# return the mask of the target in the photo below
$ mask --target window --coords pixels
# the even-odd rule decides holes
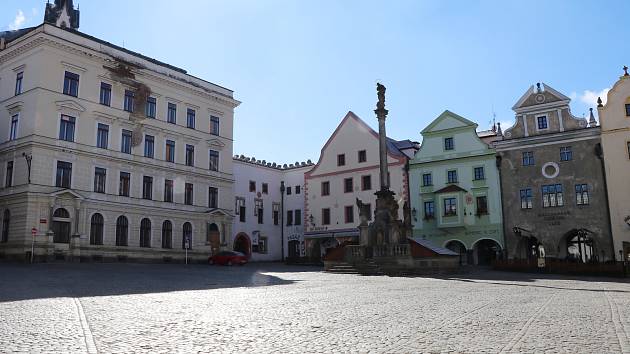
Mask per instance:
[[[530,188],[520,189],[521,209],[531,209],[533,208],[532,195],[532,189]]]
[[[121,152],[124,153],[129,154],[131,153],[132,139],[132,131],[123,129],[122,131],[121,144]]]
[[[219,152],[214,150],[209,150],[209,170],[214,171],[219,171]]]
[[[255,192],[256,190],[256,182],[254,181],[249,181],[249,192]]]
[[[444,201],[444,216],[456,216],[457,214],[457,203],[456,198],[445,198]]]
[[[344,166],[345,164],[345,154],[340,154],[338,155],[337,156],[337,165],[340,166]]]
[[[7,161],[6,169],[5,182],[5,187],[10,187],[12,186],[13,174],[13,170],[14,162],[12,161]]]
[[[295,194],[300,194],[301,192],[301,186],[299,185],[297,185],[293,188],[295,188]]]
[[[61,140],[72,142],[74,141],[75,123],[75,117],[68,116],[64,115],[61,115],[59,138]]]
[[[547,116],[538,116],[537,119],[538,130],[543,130],[548,129],[548,125]]]
[[[140,242],[139,246],[142,247],[151,247],[151,222],[149,219],[145,218],[141,220],[140,233]]]
[[[184,204],[189,205],[193,205],[193,184],[191,183],[185,183],[185,187]]]
[[[364,191],[373,189],[372,188],[371,183],[371,175],[366,175],[361,177],[362,190]]]
[[[182,241],[182,248],[184,249],[186,248],[191,249],[193,240],[192,239],[192,224],[188,222],[187,222],[183,224],[183,229],[182,236],[183,234]]]
[[[287,210],[286,226],[289,226],[293,225],[293,211],[291,210]]]
[[[97,167],[95,168],[94,183],[94,192],[101,193],[105,193],[106,179],[106,169]]]
[[[235,205],[236,203],[235,209],[235,213],[240,216],[239,217],[239,221],[241,222],[245,222],[246,220],[246,211],[245,202],[244,198],[235,197]]]
[[[273,203],[272,205],[273,223],[275,225],[279,225],[279,214],[280,204],[276,203]]]
[[[170,140],[166,140],[166,151],[165,149],[166,160],[169,162],[175,162],[175,141]]]
[[[560,161],[568,161],[572,160],[572,150],[571,146],[566,146],[568,147],[561,147],[560,150]]]
[[[167,114],[167,122],[169,123],[176,124],[177,109],[177,105],[173,103],[168,103]]]
[[[76,97],[78,96],[79,79],[79,75],[67,71],[65,72],[63,92],[64,94]]]
[[[542,186],[543,207],[559,207],[563,206],[563,193],[561,184],[556,184],[552,185],[546,185]]]
[[[208,207],[211,208],[218,208],[218,188],[214,187],[209,187]]]
[[[264,221],[263,216],[264,215],[263,210],[263,200],[259,199],[255,199],[254,203],[255,203],[254,207],[255,215],[257,216],[257,220],[258,224],[263,224]]]
[[[172,224],[169,220],[165,220],[163,223],[162,228],[162,248],[167,249],[171,249],[172,247]]]
[[[453,137],[446,137],[448,138],[444,138],[444,150],[453,150],[454,148],[454,141]]]
[[[15,88],[15,92],[14,90],[16,96],[22,93],[23,74],[23,72],[19,72],[16,76]]]
[[[107,83],[101,82],[100,91],[100,101],[99,101],[101,105],[110,106],[111,106],[111,97],[112,87],[111,85]]]
[[[9,140],[13,140],[17,139],[17,134],[19,119],[19,114],[16,114],[11,117],[11,121],[10,130]]]
[[[292,193],[292,187],[288,186],[286,188],[286,193],[287,195],[291,195]]]
[[[194,146],[192,145],[186,144],[186,153],[185,158],[186,156],[185,162],[187,166],[194,166]]]
[[[210,116],[210,133],[213,135],[219,135],[219,131],[220,123],[219,117],[214,116]]]
[[[187,109],[187,127],[190,128],[194,129],[195,127],[195,114],[196,114],[195,110],[191,109]]]
[[[301,225],[301,220],[302,218],[301,213],[301,209],[298,209],[294,210],[294,225]]]
[[[71,188],[72,163],[61,161],[57,161],[56,183],[56,187],[67,188]]]
[[[626,116],[630,116],[630,104],[625,104],[625,106]]]
[[[129,197],[130,195],[130,173],[126,172],[120,172],[119,183],[119,195],[122,196]]]
[[[424,219],[427,220],[434,219],[435,217],[435,210],[434,201],[428,201],[424,202]]]
[[[321,196],[326,196],[330,195],[330,182],[328,181],[326,181],[321,183]]]
[[[143,188],[142,197],[143,199],[152,200],[153,180],[153,178],[149,176],[143,176]]]
[[[349,193],[353,192],[353,180],[350,176],[350,178],[345,178],[344,181],[344,193]]]
[[[535,164],[534,160],[534,156],[533,152],[529,151],[530,152],[523,152],[522,155],[522,162],[523,166],[532,166]]]
[[[164,202],[167,202],[172,203],[173,201],[173,189],[174,185],[173,180],[167,179],[165,179],[164,188]]]
[[[344,210],[345,222],[346,223],[353,223],[354,221],[354,217],[353,206],[345,206]]]
[[[366,162],[367,159],[366,150],[361,150],[359,151],[358,152],[358,162],[361,163]]]
[[[258,253],[266,254],[268,251],[268,239],[265,237],[259,237],[258,244]]]
[[[145,113],[148,118],[155,118],[156,116],[156,98],[154,97],[147,97],[147,100],[145,108]]]
[[[422,175],[422,186],[431,186],[433,185],[432,180],[432,174],[430,173],[426,173]]]
[[[144,156],[150,158],[154,158],[154,137],[150,135],[145,135],[144,150]]]
[[[127,246],[128,244],[128,219],[124,216],[120,215],[117,219],[116,224],[116,246]]]
[[[484,180],[485,178],[484,167],[475,167],[474,170],[474,180]]]
[[[268,184],[266,183],[262,183],[262,193],[264,194],[268,194]]]
[[[329,208],[326,208],[322,209],[322,225],[330,225],[330,210]]]
[[[91,216],[90,239],[90,245],[103,245],[103,235],[104,221],[103,217],[100,213],[96,213]]]
[[[128,112],[133,112],[134,110],[134,102],[135,94],[133,91],[129,90],[125,90],[124,101],[123,109]]]
[[[97,134],[97,147],[100,148],[107,149],[108,147],[108,140],[109,126],[105,124],[98,123]]]
[[[450,170],[448,171],[447,172],[447,183],[457,183],[458,181],[457,174],[457,170]]]
[[[477,197],[476,198],[476,215],[484,215],[488,214],[487,196],[479,196]]]
[[[586,184],[577,184],[576,186],[575,184],[576,200],[576,204],[579,205],[588,205],[589,203],[588,185]]]

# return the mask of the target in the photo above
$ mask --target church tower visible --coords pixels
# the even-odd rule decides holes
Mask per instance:
[[[72,0],[54,0],[54,4],[48,3],[47,2],[45,11],[44,22],[52,24],[58,27],[64,28],[79,29],[79,10],[74,8]]]

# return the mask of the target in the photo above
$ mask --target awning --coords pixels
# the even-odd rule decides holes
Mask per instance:
[[[359,237],[359,229],[341,229],[337,230],[313,231],[304,233],[304,238],[317,239],[329,238],[342,237]]]

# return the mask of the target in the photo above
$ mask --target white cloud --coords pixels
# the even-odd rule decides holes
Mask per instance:
[[[596,91],[585,90],[584,93],[579,96],[580,101],[581,101],[586,105],[589,107],[593,107],[597,106],[597,101],[598,97],[601,97],[603,104],[605,104],[607,100],[607,95],[610,88],[605,88],[598,92]]]
[[[25,22],[26,18],[22,10],[18,10],[18,12],[15,17],[12,23],[10,23],[8,27],[9,27],[10,30],[16,30],[20,28],[24,22]]]

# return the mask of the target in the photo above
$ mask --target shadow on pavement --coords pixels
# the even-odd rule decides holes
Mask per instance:
[[[0,264],[0,302],[61,297],[81,297],[160,293],[165,292],[243,287],[260,287],[292,284],[299,280],[286,280],[266,273],[314,272],[321,271],[319,267],[287,266],[279,264],[250,264],[240,267],[167,264],[130,264],[84,263],[80,264],[62,263],[34,264],[36,265],[12,264]]]

